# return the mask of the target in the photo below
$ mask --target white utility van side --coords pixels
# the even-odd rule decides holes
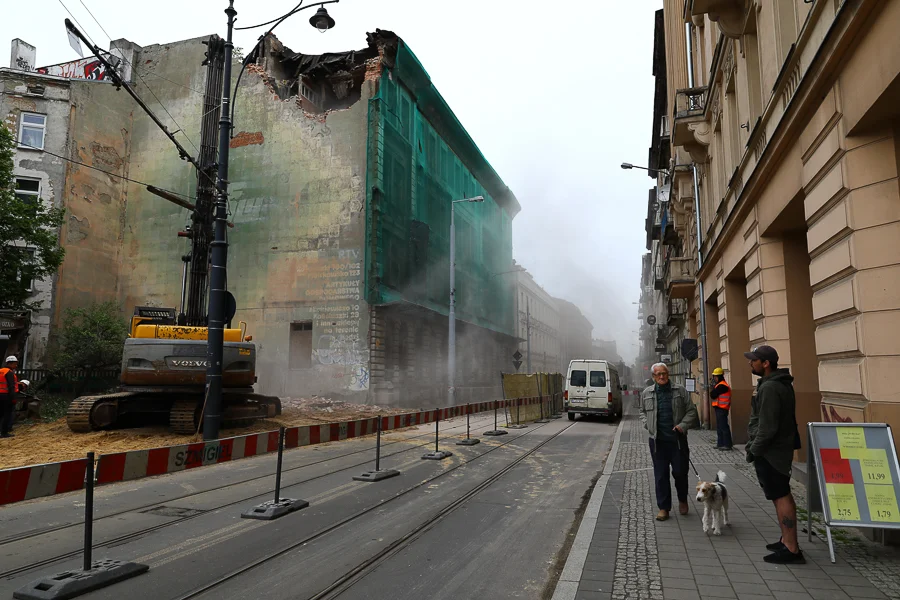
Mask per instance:
[[[623,413],[622,392],[618,372],[615,365],[603,360],[575,359],[570,362],[567,375],[565,394],[566,409],[569,420],[575,420],[576,415],[597,415],[620,419]]]

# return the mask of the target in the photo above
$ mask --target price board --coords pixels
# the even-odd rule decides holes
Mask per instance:
[[[900,510],[897,505],[900,494],[900,469],[891,429],[887,424],[862,423],[808,423],[808,466],[809,470],[808,501],[808,528],[810,539],[812,535],[811,512],[823,512],[832,560],[834,562],[831,527],[838,526],[877,528],[900,528]]]

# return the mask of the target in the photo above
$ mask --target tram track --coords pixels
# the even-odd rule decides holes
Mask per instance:
[[[122,544],[133,539],[233,506],[250,502],[258,498],[268,497],[269,492],[243,498],[149,527],[94,543],[91,548],[95,549]],[[94,523],[126,514],[140,512],[177,501],[227,489],[275,476],[274,472],[171,498],[163,502],[156,502],[108,514],[94,519]],[[67,559],[81,555],[84,549],[80,548],[19,567],[0,572],[0,578],[8,578]],[[430,446],[434,443],[433,432],[427,432],[422,434],[381,444],[382,448],[414,440],[429,437],[428,441],[380,457],[382,461],[389,458]],[[20,542],[69,529],[83,528],[83,523],[75,523],[52,528],[35,531],[25,535],[0,541],[0,547],[16,542]],[[282,486],[282,491],[339,473],[371,464],[373,460],[369,458],[363,461],[344,467]],[[282,470],[282,475],[318,465],[363,453],[373,453],[375,446],[347,453]],[[479,431],[493,426],[492,416],[486,425],[472,426],[471,431]],[[464,421],[462,424],[444,428],[444,432],[467,427]],[[439,437],[440,441],[454,439],[458,433]]]
[[[400,537],[385,548],[356,566],[326,588],[314,595],[308,600],[323,600],[327,598],[336,598],[354,583],[388,558],[404,548],[433,527],[444,518],[455,511],[514,468],[578,423],[573,421],[511,462],[426,520],[412,531]],[[342,529],[363,517],[424,487],[428,486],[460,469],[545,427],[550,423],[536,426],[481,453],[397,493],[390,497],[346,517],[341,520],[303,538],[289,544],[214,580],[178,598],[177,600],[193,600],[227,583],[298,548],[316,541]]]

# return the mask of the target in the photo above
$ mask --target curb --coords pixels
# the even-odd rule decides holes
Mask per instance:
[[[602,473],[593,490],[568,557],[555,589],[552,600],[571,600],[575,599],[590,545],[592,540],[606,488],[613,472],[622,434],[626,420],[622,418],[619,422],[612,447],[607,457]]]

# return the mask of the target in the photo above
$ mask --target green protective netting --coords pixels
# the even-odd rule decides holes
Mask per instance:
[[[369,128],[370,142],[368,234],[368,253],[374,267],[367,283],[370,303],[381,304],[404,301],[447,314],[449,299],[449,237],[451,200],[483,195],[485,203],[456,203],[456,283],[457,319],[511,335],[514,331],[513,299],[515,275],[509,272],[512,268],[512,218],[519,209],[518,202],[496,174],[444,102],[411,52],[402,43],[392,70],[384,69],[377,94],[370,102]]]

